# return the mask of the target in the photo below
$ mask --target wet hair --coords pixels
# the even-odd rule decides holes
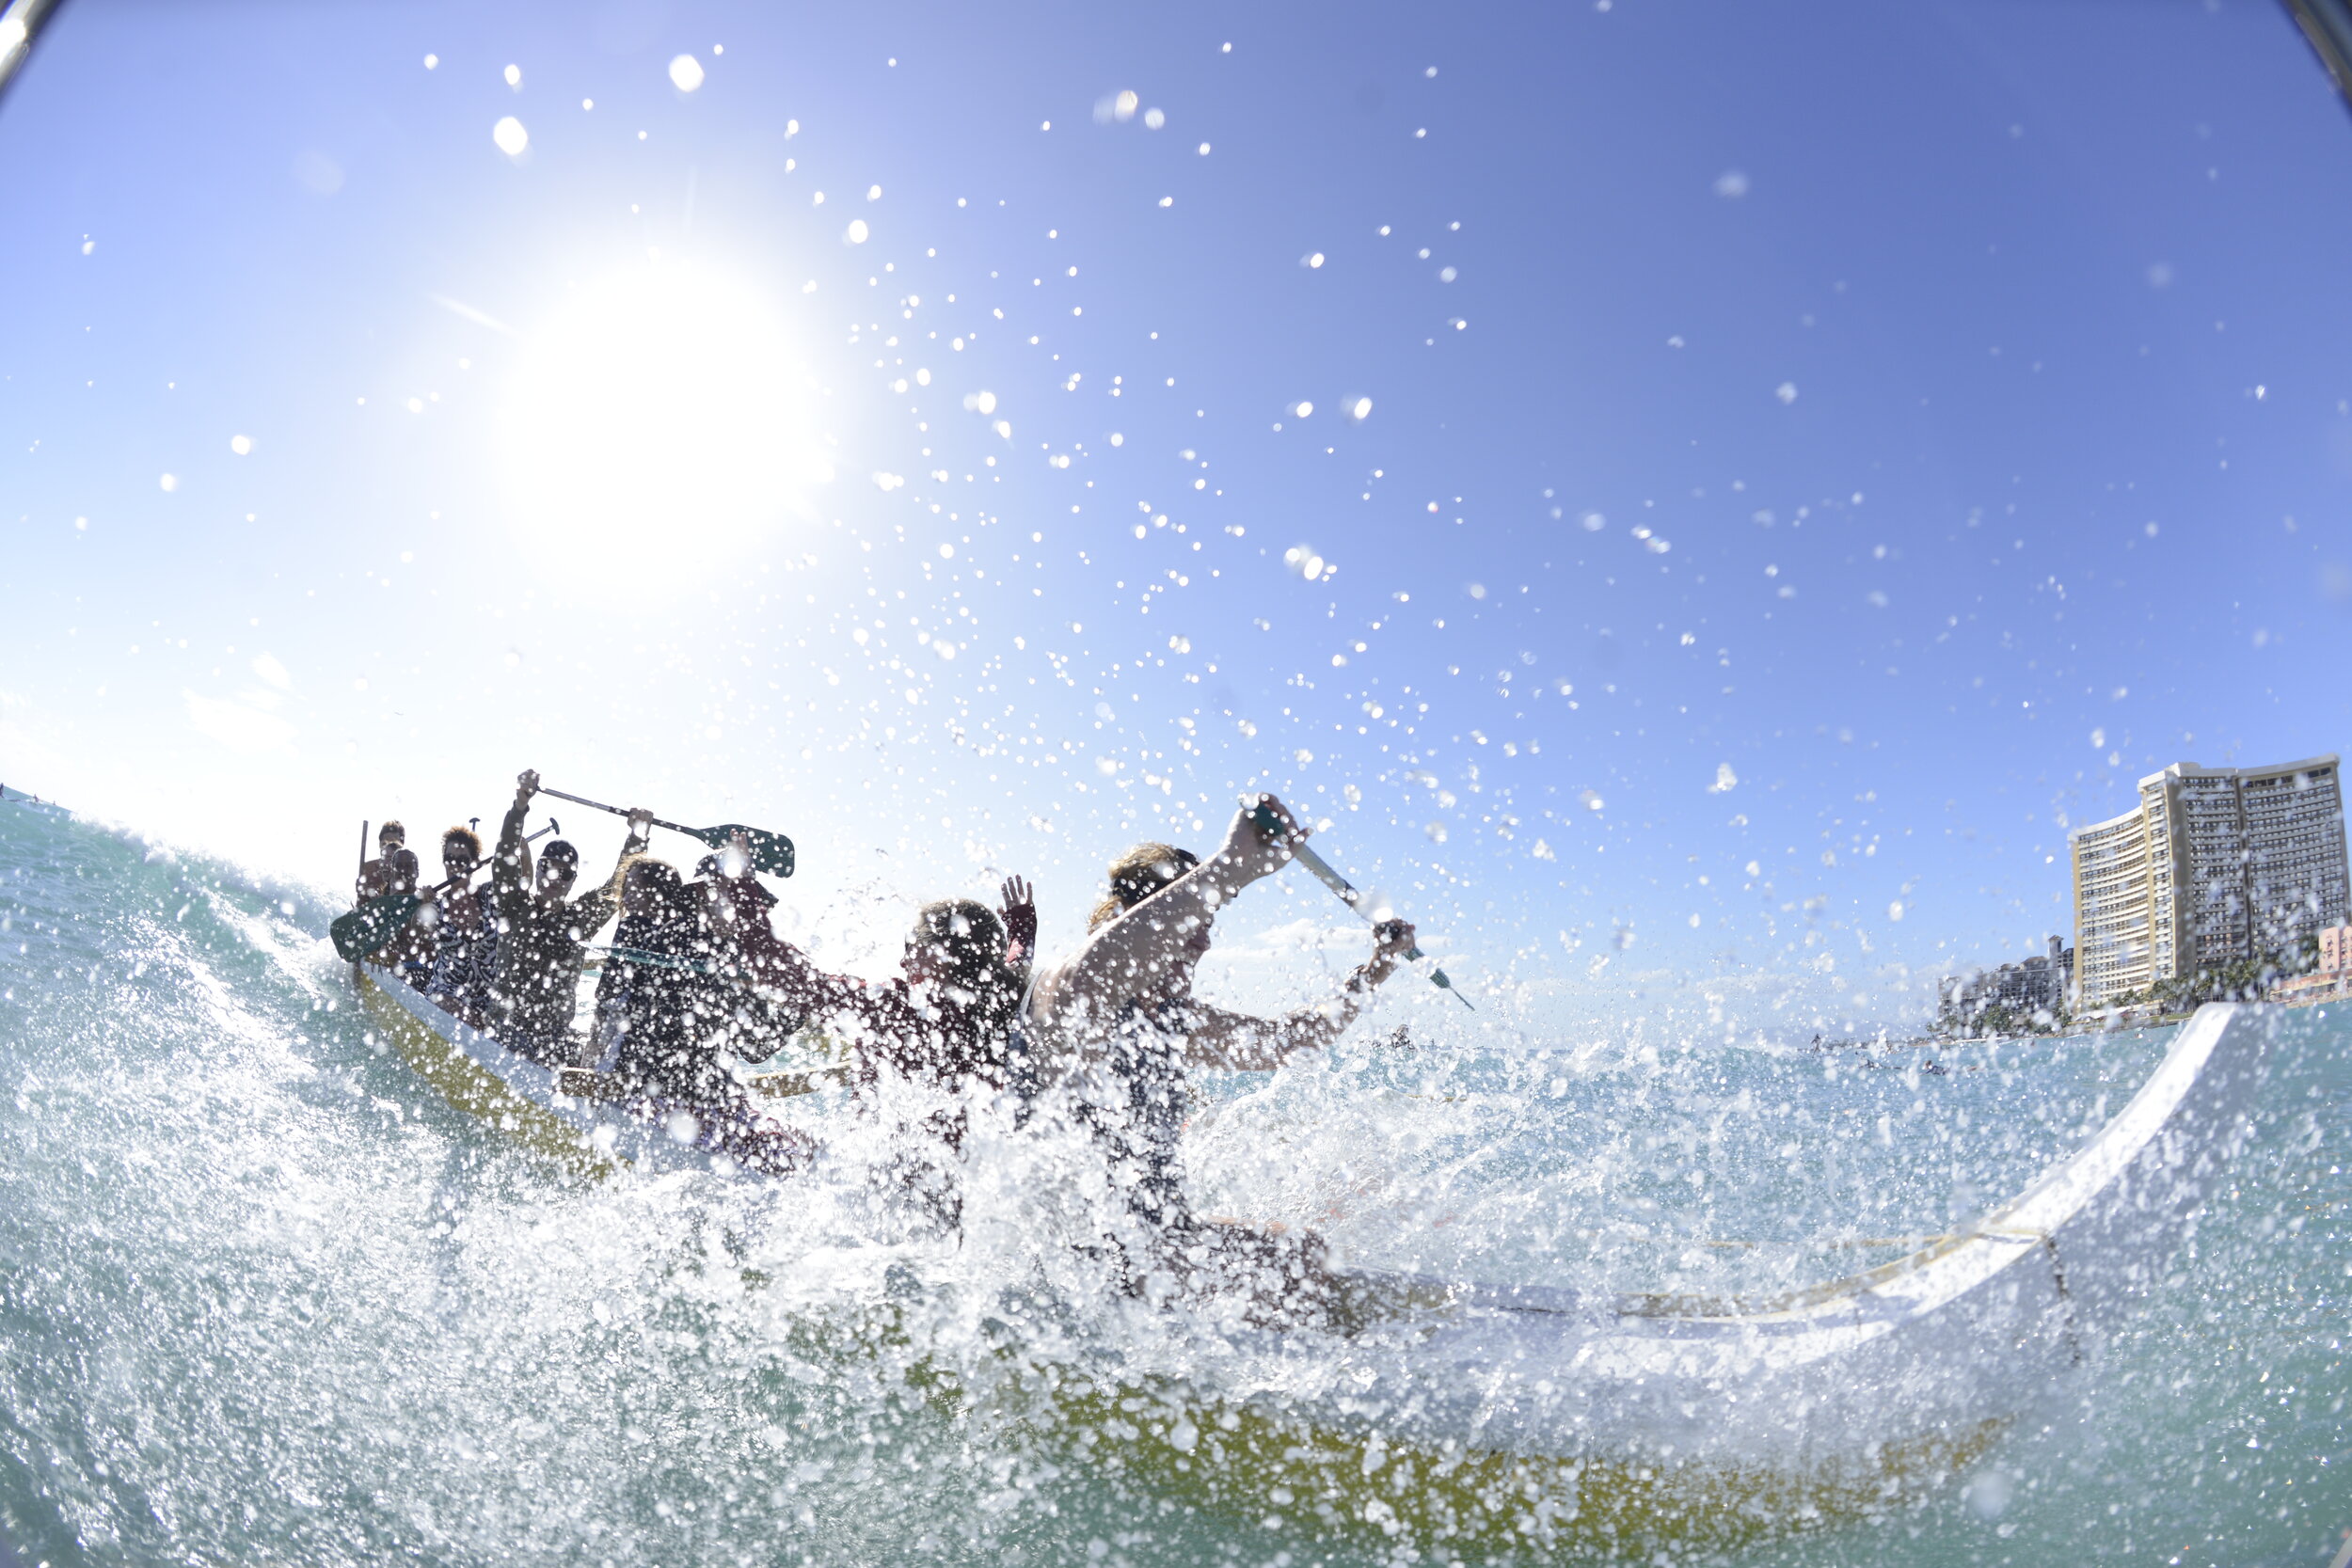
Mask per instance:
[[[479,834],[465,826],[453,826],[445,831],[440,840],[442,852],[445,858],[454,849],[463,849],[470,860],[478,863],[484,855]]]
[[[669,863],[653,857],[641,856],[631,859],[626,877],[627,884],[645,886],[661,896],[673,896],[683,888],[683,880],[675,867]]]
[[[677,869],[668,862],[646,856],[640,856],[631,861],[624,881],[624,891],[633,888],[641,891],[644,907],[641,912],[664,920],[675,917],[690,908],[686,883]]]
[[[398,839],[405,844],[405,826],[396,819],[388,819],[378,829],[377,837],[379,846],[389,840]]]
[[[777,902],[775,895],[759,883],[747,870],[743,876],[731,878],[725,874],[723,853],[713,853],[702,857],[696,863],[695,874],[698,879],[705,879],[715,887],[723,886],[726,896],[732,899],[746,898],[762,910],[771,907]]]
[[[1174,881],[1200,863],[1194,853],[1159,842],[1144,842],[1134,847],[1109,866],[1109,893],[1089,914],[1089,935]]]
[[[951,983],[975,991],[993,977],[993,971],[1001,967],[1007,938],[998,915],[975,899],[938,899],[921,907],[912,937],[940,954]]]
[[[995,912],[973,899],[934,900],[920,907],[908,946],[926,953],[932,972],[922,1026],[903,1037],[882,1041],[886,1055],[908,1072],[951,1088],[967,1078],[997,1088],[1006,1085],[1007,1033],[1024,994],[1026,974],[1005,961],[1006,932]]]
[[[576,872],[580,862],[579,850],[568,841],[557,839],[548,844],[541,852],[540,858],[543,865],[561,863]]]

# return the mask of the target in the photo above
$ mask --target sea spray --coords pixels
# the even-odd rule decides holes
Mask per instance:
[[[1662,1532],[1592,1457],[1549,1466],[1413,1441],[1342,1412],[1362,1345],[1311,1331],[1269,1340],[1212,1304],[1161,1310],[1111,1287],[1069,1151],[1030,1148],[983,1117],[959,1242],[875,1180],[889,1132],[829,1105],[831,1152],[806,1180],[773,1184],[695,1172],[588,1182],[457,1114],[371,1038],[323,939],[326,900],[10,801],[0,831],[0,1533],[29,1561],[294,1560],[1119,1561],[1584,1560],[1703,1548],[1770,1562],[2124,1560],[2201,1541],[2233,1560],[2299,1556],[2343,1512],[2346,1029],[2315,1008],[2287,1021],[2254,1141],[2187,1246],[2058,1407],[1830,1520],[1761,1486],[1721,1491]],[[1206,1081],[1187,1141],[1201,1208],[1320,1227],[1356,1263],[1565,1288],[1764,1289],[1836,1277],[1951,1226],[1959,1196],[1996,1202],[2090,1135],[2161,1055],[2168,1035],[1902,1049],[1683,1043],[1648,1031],[1529,1040],[1481,1026],[1391,1048],[1374,1029],[1279,1075]]]

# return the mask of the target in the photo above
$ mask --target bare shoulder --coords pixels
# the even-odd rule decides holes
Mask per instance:
[[[1084,962],[1085,948],[1079,953],[1037,969],[1023,1023],[1034,1045],[1050,1052],[1070,1047],[1089,1035],[1089,1022],[1098,1005],[1099,981]]]
[[[1074,958],[1037,965],[1029,990],[1029,1017],[1041,1020],[1049,1019],[1068,998],[1076,964]]]

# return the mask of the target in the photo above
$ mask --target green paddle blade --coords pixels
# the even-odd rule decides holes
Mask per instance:
[[[385,945],[404,928],[421,901],[413,895],[392,894],[378,896],[336,919],[330,926],[330,938],[338,955],[347,961],[357,962]]]
[[[795,849],[791,840],[781,834],[758,829],[728,824],[693,831],[693,835],[715,849],[724,850],[736,835],[741,834],[747,842],[753,870],[787,879],[792,875],[795,867]]]

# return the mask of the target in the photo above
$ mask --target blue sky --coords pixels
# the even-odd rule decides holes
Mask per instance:
[[[1271,784],[1331,823],[1325,847],[1422,920],[1455,969],[1608,1014],[1714,994],[1737,1020],[1793,992],[1854,1018],[1915,1010],[1918,978],[2065,929],[2064,824],[2113,816],[2163,763],[2286,760],[2343,747],[2352,487],[2352,122],[2275,5],[1375,8],[1094,8],[152,5],[75,0],[1,107],[0,268],[29,305],[0,341],[0,508],[9,651],[0,665],[0,781],[272,868],[339,881],[362,817],[496,817],[515,770],[688,821],[755,820],[800,840],[789,917],[854,949],[917,898],[1025,869],[1042,884],[1048,947],[1074,939],[1104,861],[1144,832],[1205,847],[1239,789]],[[1242,922],[1266,942],[1331,916],[1294,877]],[[580,814],[564,824],[597,854],[619,835]]]

